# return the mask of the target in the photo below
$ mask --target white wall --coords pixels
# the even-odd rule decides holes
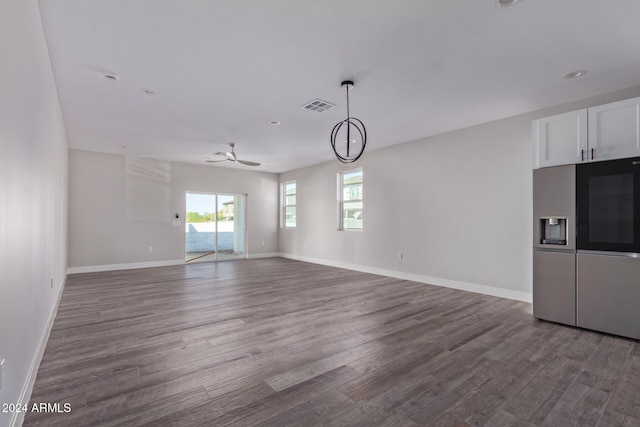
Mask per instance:
[[[210,166],[127,158],[122,155],[105,154],[75,150],[70,150],[69,253],[70,272],[87,271],[140,266],[149,266],[184,262],[185,239],[185,192],[226,193],[247,194],[248,249],[249,257],[278,252],[278,176],[274,174]],[[175,213],[179,213],[182,224],[177,226],[172,225]],[[154,252],[147,252],[150,245]]]
[[[364,172],[364,231],[337,231],[336,173],[342,169],[336,161],[281,174],[280,182],[297,180],[297,229],[280,229],[280,250],[285,255],[293,258],[367,271],[527,301],[531,300],[532,278],[532,159],[531,121],[541,117],[640,95],[640,87],[630,89],[448,133],[393,147],[367,152],[361,162]],[[370,135],[370,140],[374,145],[375,135]],[[397,257],[402,251],[403,259]]]
[[[68,156],[65,132],[36,0],[4,0],[0,5],[0,111],[0,359],[6,358],[0,402],[17,402],[29,397],[30,374],[37,366],[49,329],[49,323],[66,277],[67,249],[67,172]],[[0,412],[0,427],[22,422],[12,419],[12,414]]]

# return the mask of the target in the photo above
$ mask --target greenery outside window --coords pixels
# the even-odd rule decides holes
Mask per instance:
[[[340,230],[363,230],[363,171],[359,169],[347,172],[341,172],[339,175],[339,189],[340,211]]]
[[[293,181],[283,183],[283,200],[282,223],[285,228],[296,228],[296,202],[296,183],[297,182]]]

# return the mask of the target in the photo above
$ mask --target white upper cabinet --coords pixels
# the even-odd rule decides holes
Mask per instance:
[[[587,109],[546,117],[533,122],[534,140],[537,144],[537,159],[536,168],[559,165],[579,163],[586,155],[588,147],[587,127]]]
[[[631,157],[640,155],[640,98],[631,99],[595,107],[588,110],[589,130],[589,149],[593,151],[593,160],[601,160]]]
[[[536,154],[534,168],[594,161],[640,156],[640,97],[590,108],[543,118],[533,122],[533,130]]]

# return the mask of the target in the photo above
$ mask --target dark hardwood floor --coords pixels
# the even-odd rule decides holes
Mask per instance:
[[[478,425],[501,426],[607,426],[640,425],[640,344],[636,341],[534,320],[526,303],[279,258],[272,258],[74,275],[69,275],[30,403],[70,403],[69,413],[27,413],[24,425],[63,426],[288,426],[455,426]]]

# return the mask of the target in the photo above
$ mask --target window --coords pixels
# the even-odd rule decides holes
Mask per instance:
[[[296,182],[294,181],[283,183],[283,200],[282,223],[285,228],[296,228]]]
[[[363,174],[362,170],[354,170],[356,171],[343,172],[339,174],[339,189],[340,211],[340,230],[363,230]]]

